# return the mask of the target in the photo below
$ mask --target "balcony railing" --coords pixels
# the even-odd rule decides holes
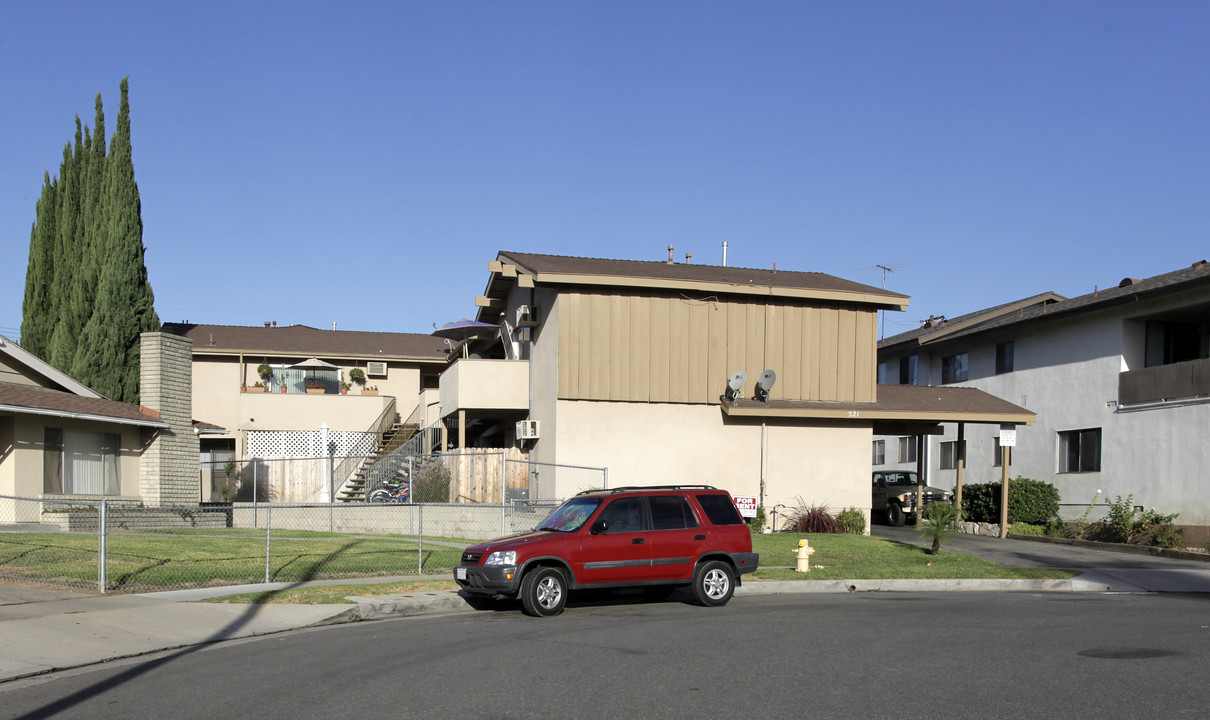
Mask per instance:
[[[1119,373],[1119,405],[1128,405],[1184,399],[1210,396],[1210,359],[1200,359]]]

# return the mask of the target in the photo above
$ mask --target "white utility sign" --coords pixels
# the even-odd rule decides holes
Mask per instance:
[[[1016,428],[1012,425],[1001,425],[999,439],[999,443],[1001,447],[1015,447],[1016,443]]]
[[[758,497],[744,496],[734,496],[734,502],[742,517],[756,517]]]

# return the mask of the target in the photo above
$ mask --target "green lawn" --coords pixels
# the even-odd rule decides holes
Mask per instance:
[[[754,550],[760,553],[760,568],[744,580],[805,580],[912,578],[1067,578],[1076,574],[1065,570],[1001,567],[976,558],[944,551],[934,558],[922,548],[885,539],[850,535],[800,535],[779,533],[753,536]],[[265,582],[265,537],[262,531],[235,529],[195,529],[113,534],[108,537],[108,591],[139,592]],[[279,582],[418,574],[418,539],[403,536],[349,535],[302,531],[272,532],[268,580]],[[62,533],[0,533],[0,580],[95,589],[97,581],[97,537],[92,534]],[[450,573],[467,541],[449,537],[438,541],[424,539],[423,573],[438,575]],[[810,574],[793,571],[799,539],[806,537],[815,551]],[[337,598],[350,594],[396,594],[404,589],[318,589],[312,596]]]
[[[264,582],[266,578],[265,534],[238,528],[226,529],[110,534],[107,539],[108,561],[107,571],[108,591],[138,592]],[[272,582],[417,574],[422,560],[424,573],[448,572],[459,560],[461,549],[426,541],[422,558],[415,538],[384,536],[356,536],[300,531],[274,532],[271,537],[268,580]],[[97,536],[90,533],[0,533],[0,579],[91,588],[96,588],[98,560]]]
[[[943,551],[935,557],[924,548],[887,539],[854,535],[798,534],[775,533],[753,535],[753,549],[760,554],[760,568],[755,572],[745,576],[744,580],[828,580],[905,578],[978,579],[1069,578],[1079,573],[1058,569],[1004,567],[970,556]],[[799,540],[805,538],[816,551],[811,557],[812,570],[808,573],[794,571]]]

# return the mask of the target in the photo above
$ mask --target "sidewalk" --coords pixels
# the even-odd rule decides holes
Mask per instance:
[[[216,604],[196,602],[205,598],[244,592],[266,592],[294,586],[279,583],[131,595],[103,595],[0,585],[0,682],[140,655],[310,627],[361,620],[474,611],[455,591],[424,592],[415,594],[358,598],[355,605]],[[736,596],[812,593],[979,591],[1074,592],[1210,592],[1210,562],[1178,560],[1021,540],[954,536],[946,549],[974,555],[1008,566],[1083,569],[1085,574],[1069,580],[946,580],[750,581],[737,589]],[[915,543],[919,540],[911,529],[874,527],[874,535]],[[383,582],[434,577],[419,578],[378,578]],[[350,581],[328,581],[314,584],[346,584]]]

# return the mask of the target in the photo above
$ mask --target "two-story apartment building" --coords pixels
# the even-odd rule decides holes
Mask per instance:
[[[1100,490],[1101,501],[1133,495],[1137,504],[1166,513],[1179,512],[1190,542],[1205,542],[1210,515],[1207,429],[1210,425],[1210,266],[1200,261],[1189,268],[1141,280],[1127,278],[1114,286],[1070,299],[1048,293],[949,320],[939,319],[919,329],[886,339],[879,344],[879,380],[889,384],[977,388],[1035,410],[1038,423],[1020,430],[1010,458],[1010,474],[1048,481],[1059,487],[1065,518],[1079,517]],[[961,451],[958,425],[948,424],[943,434],[930,436],[920,456],[913,455],[913,441],[907,436],[886,435],[875,440],[876,466],[879,440],[883,443],[883,467],[911,467],[923,463],[934,485],[952,486]],[[965,430],[965,483],[999,480],[1002,468],[996,427]]]
[[[870,443],[875,427],[935,428],[939,419],[1023,423],[1033,421],[1028,411],[974,390],[947,392],[910,388],[881,397],[876,386],[876,312],[906,308],[906,296],[818,273],[501,252],[491,264],[487,288],[477,299],[479,321],[501,325],[499,336],[478,339],[473,356],[455,361],[441,378],[441,412],[463,445],[520,443],[537,462],[609,467],[609,486],[705,483],[757,498],[769,509],[800,504],[870,509]],[[776,377],[767,398],[759,396],[756,383],[770,369]],[[728,381],[742,371],[741,397],[728,397]]]
[[[420,426],[437,421],[435,409],[430,419],[426,413],[437,403],[438,377],[446,367],[450,344],[441,338],[425,334],[323,330],[300,325],[282,326],[267,322],[264,327],[166,323],[163,331],[192,340],[192,405],[197,418],[226,431],[201,435],[201,463],[213,476],[226,460],[253,458],[293,458],[367,455],[375,450],[376,436],[397,420]],[[363,381],[351,382],[356,370]],[[259,371],[263,367],[269,371],[263,378]],[[321,447],[325,436],[331,447]]]

